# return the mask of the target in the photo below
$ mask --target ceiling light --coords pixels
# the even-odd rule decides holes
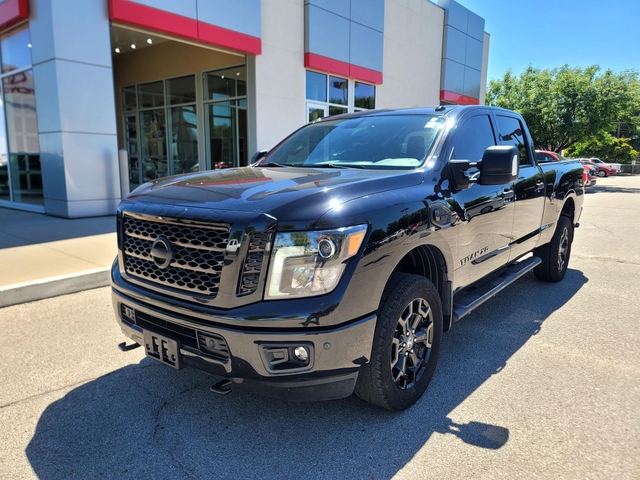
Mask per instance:
[[[135,43],[131,44],[131,49],[135,49],[137,48]]]
[[[224,79],[226,77],[223,75],[221,75],[221,79]]]
[[[120,53],[121,51],[119,47],[116,47],[114,51],[116,52],[114,53]]]
[[[147,41],[148,44],[152,44],[153,42],[152,38],[148,38]]]
[[[236,76],[239,76],[240,74],[240,72],[238,72],[237,71]]]

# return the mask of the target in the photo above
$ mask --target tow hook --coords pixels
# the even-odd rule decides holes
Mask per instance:
[[[133,343],[129,345],[126,344],[126,342],[121,342],[123,343],[118,344],[118,347],[121,351],[126,352],[137,348],[141,346],[141,345],[137,343]]]
[[[212,386],[210,388],[211,392],[221,395],[226,395],[230,393],[231,393],[231,384],[232,384],[231,380],[225,379],[223,379],[218,382]]]

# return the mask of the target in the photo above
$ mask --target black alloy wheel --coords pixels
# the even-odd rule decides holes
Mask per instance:
[[[414,387],[424,373],[430,355],[433,342],[433,313],[425,298],[416,298],[407,306],[398,321],[391,347],[391,373],[394,383],[399,389],[404,390]]]
[[[566,274],[570,258],[572,241],[573,241],[573,226],[571,221],[567,216],[561,215],[558,221],[557,226],[551,241],[547,244],[534,250],[534,255],[540,257],[542,261],[539,265],[534,268],[534,274],[539,280],[551,282],[558,282],[562,280]]]
[[[442,336],[443,317],[440,296],[434,285],[424,277],[409,274],[395,273],[390,278],[385,289],[380,305],[370,361],[363,368],[359,375],[355,390],[356,395],[368,402],[393,411],[405,410],[420,399],[434,374],[439,355]]]

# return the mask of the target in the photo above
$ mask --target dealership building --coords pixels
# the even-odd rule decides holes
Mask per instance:
[[[297,128],[320,117],[368,109],[447,104],[484,104],[489,38],[484,29],[484,19],[453,0],[289,0],[0,0],[0,57],[2,89],[0,115],[0,206],[71,218],[113,214],[123,194],[152,179],[188,172],[247,165],[253,152],[270,148]]]

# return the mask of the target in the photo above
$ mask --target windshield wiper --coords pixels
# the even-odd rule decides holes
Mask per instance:
[[[348,165],[340,165],[329,163],[324,163],[322,164],[303,165],[305,166],[303,167],[314,168],[328,168],[347,169],[351,169],[355,168],[364,169],[364,166],[360,165],[346,166]]]
[[[268,163],[263,165],[259,165],[259,166],[266,167],[289,167],[289,165],[285,165],[274,162],[268,162]]]

